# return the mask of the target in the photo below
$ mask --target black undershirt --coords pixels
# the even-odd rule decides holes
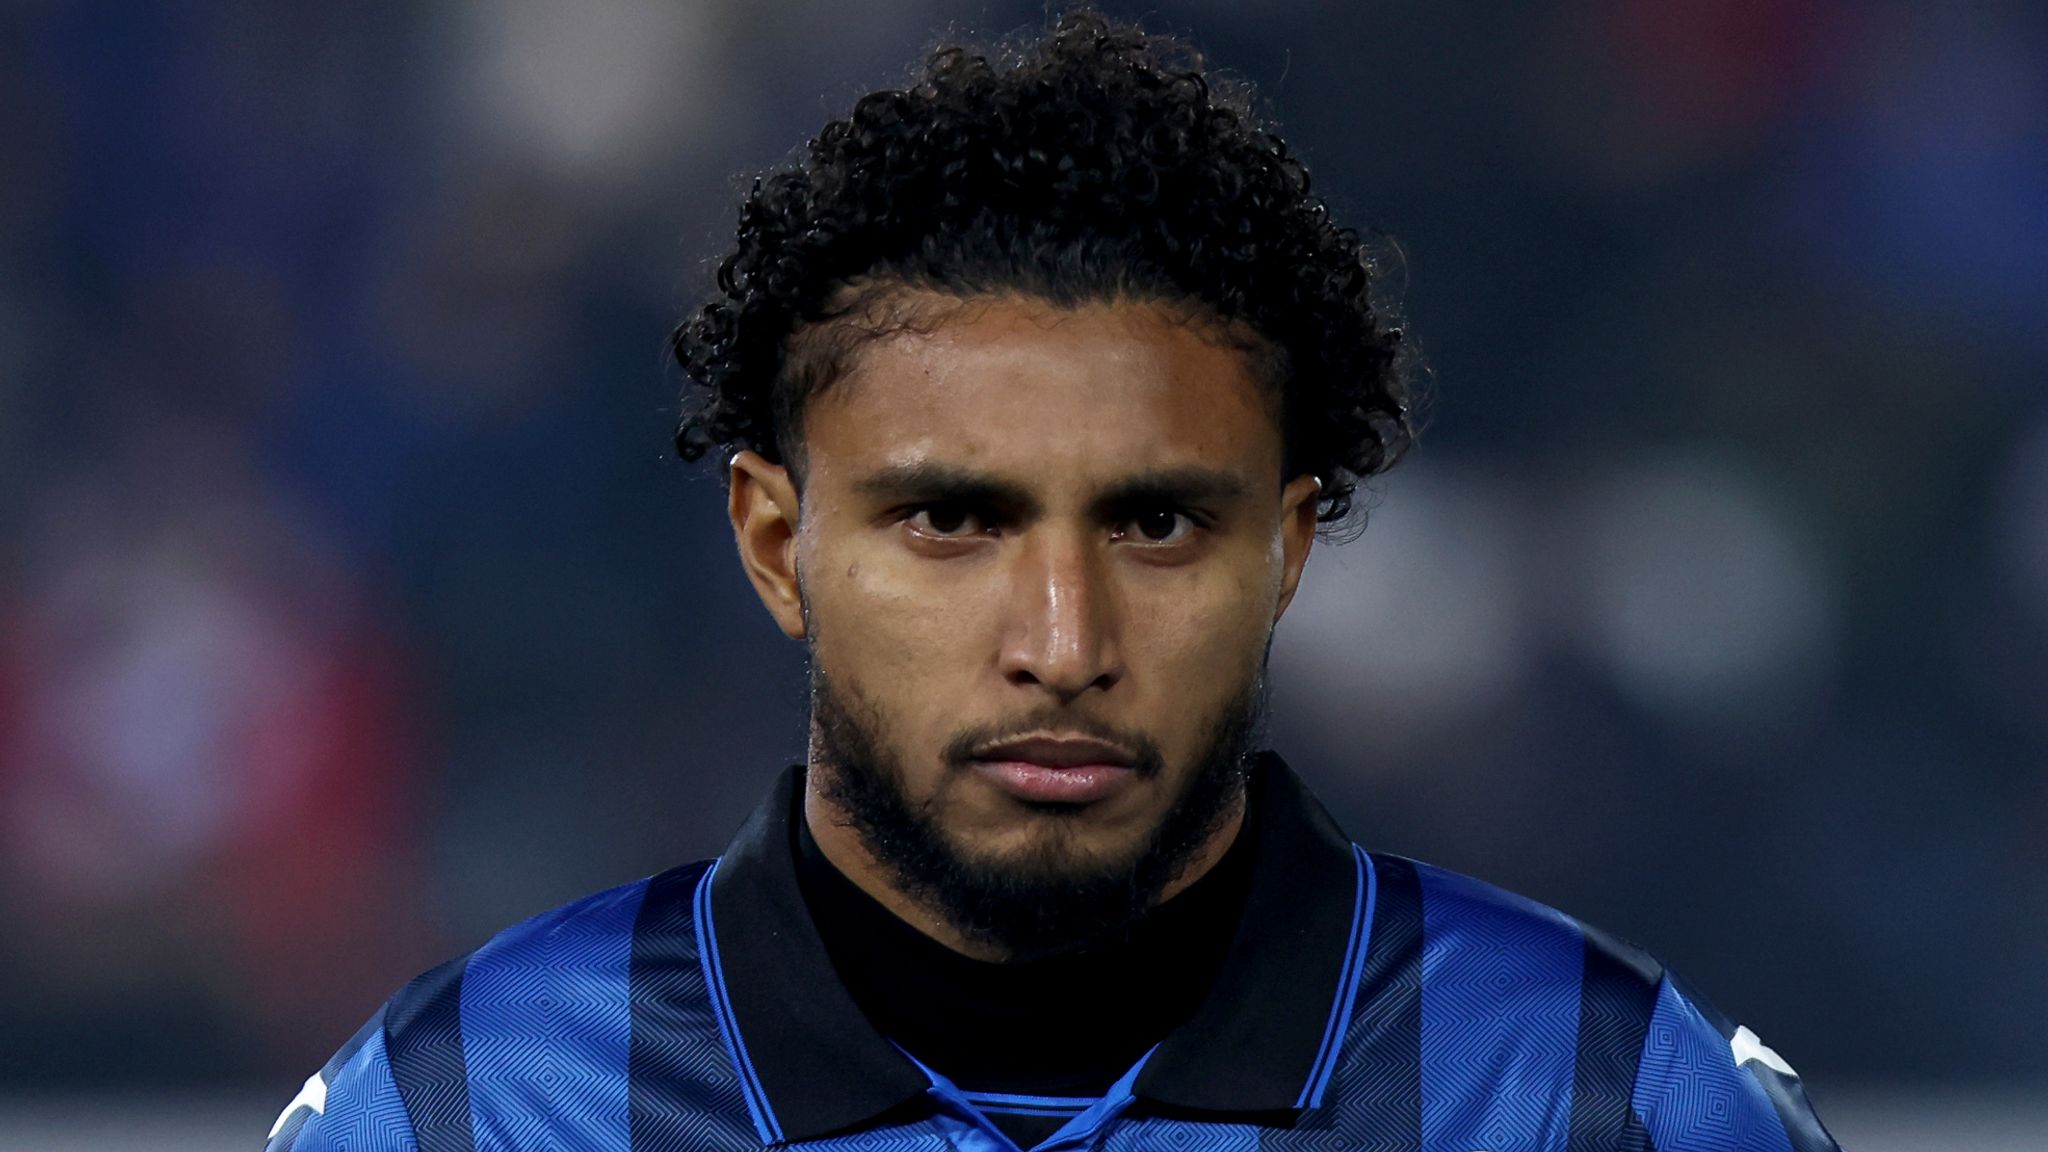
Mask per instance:
[[[1193,884],[1128,928],[1078,950],[1021,963],[985,962],[957,953],[906,923],[854,884],[825,857],[800,814],[795,823],[798,882],[836,973],[875,1028],[966,1091],[1092,1098],[1101,1096],[1151,1048],[1194,1013],[1220,968],[1242,912],[1249,881],[1251,820],[1219,862]],[[990,1116],[1021,1148],[1030,1148],[1060,1128],[1063,1117]]]

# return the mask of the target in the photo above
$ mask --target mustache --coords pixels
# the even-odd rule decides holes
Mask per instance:
[[[1053,709],[1035,712],[1010,720],[961,729],[948,739],[941,750],[941,757],[950,768],[963,769],[979,758],[983,751],[1002,743],[1033,735],[1052,734],[1079,736],[1112,744],[1127,751],[1132,757],[1131,769],[1141,778],[1156,776],[1164,770],[1163,756],[1156,741],[1141,731],[1121,728],[1100,719]]]

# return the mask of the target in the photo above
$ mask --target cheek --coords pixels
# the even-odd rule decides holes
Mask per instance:
[[[1271,579],[1255,564],[1204,572],[1174,573],[1149,587],[1133,587],[1125,601],[1131,612],[1131,654],[1164,696],[1164,706],[1185,712],[1207,707],[1237,690],[1263,651],[1271,626]]]
[[[959,697],[993,641],[983,634],[997,616],[989,602],[993,590],[959,573],[938,588],[926,575],[907,569],[902,559],[848,544],[807,555],[805,586],[816,631],[816,657],[828,675],[850,679],[871,700],[887,710],[892,727],[905,738],[927,727],[924,714],[960,716]]]

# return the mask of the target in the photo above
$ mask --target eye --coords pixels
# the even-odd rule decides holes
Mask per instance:
[[[920,506],[914,509],[906,519],[912,530],[921,535],[942,539],[960,539],[979,534],[984,528],[984,519],[965,505],[940,503]]]
[[[1171,508],[1163,507],[1142,511],[1132,516],[1119,527],[1118,537],[1144,543],[1158,545],[1180,543],[1200,525],[1188,513]]]

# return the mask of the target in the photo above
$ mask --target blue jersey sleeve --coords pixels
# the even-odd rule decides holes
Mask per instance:
[[[382,1010],[309,1079],[280,1113],[268,1136],[267,1152],[418,1152],[413,1130],[394,1078],[385,1044]]]
[[[1746,1027],[1736,1026],[1667,975],[1660,982],[1637,1073],[1633,1104],[1657,1152],[1840,1152],[1840,1148],[1815,1115],[1793,1068]]]

